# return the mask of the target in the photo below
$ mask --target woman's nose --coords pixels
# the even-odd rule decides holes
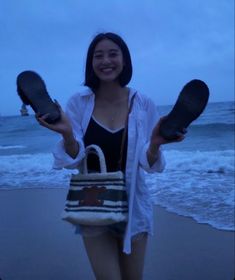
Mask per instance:
[[[104,56],[103,59],[102,63],[105,64],[109,64],[110,62],[110,60],[108,56]]]

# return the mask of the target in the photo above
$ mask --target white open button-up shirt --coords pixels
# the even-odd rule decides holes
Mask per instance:
[[[128,196],[128,204],[129,208],[128,221],[124,239],[124,246],[123,251],[128,254],[131,253],[131,237],[141,232],[153,233],[153,215],[152,204],[150,194],[148,187],[145,183],[145,171],[151,173],[158,172],[162,172],[165,166],[165,161],[161,150],[155,163],[150,168],[147,158],[146,152],[148,148],[152,130],[159,120],[159,115],[155,105],[149,98],[137,92],[134,101],[131,113],[130,112],[128,123],[128,145],[126,167],[126,184]],[[66,109],[66,114],[70,119],[73,129],[74,135],[79,144],[80,149],[79,153],[75,159],[71,158],[65,151],[62,139],[57,145],[53,151],[54,159],[54,168],[58,169],[65,168],[73,169],[78,167],[85,154],[83,139],[91,117],[94,107],[95,94],[89,89],[87,89],[82,92],[74,95],[69,99]],[[129,102],[136,90],[130,88]]]

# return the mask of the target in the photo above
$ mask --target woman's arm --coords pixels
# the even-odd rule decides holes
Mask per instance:
[[[68,155],[74,159],[76,158],[79,152],[79,145],[74,136],[72,133],[67,134],[63,135],[64,144],[65,150]]]
[[[166,144],[172,143],[175,142],[179,142],[183,140],[184,139],[184,135],[180,135],[176,140],[172,140],[172,141],[167,140],[160,135],[160,126],[162,122],[166,117],[162,117],[157,123],[153,129],[152,132],[149,146],[147,150],[147,158],[150,166],[152,166],[157,160],[159,156],[160,150],[160,146]]]
[[[141,99],[141,108],[145,115],[142,119],[144,119],[144,126],[142,127],[143,131],[142,136],[144,137],[140,153],[140,165],[145,171],[149,173],[162,172],[165,167],[165,160],[164,155],[162,151],[162,145],[172,142],[164,139],[160,134],[159,128],[161,123],[165,117],[161,118],[159,116],[158,110],[155,104],[150,98],[140,95]],[[185,137],[181,137],[176,141],[182,141]]]
[[[36,118],[40,125],[45,127],[53,131],[58,133],[62,136],[64,144],[65,151],[70,157],[74,159],[78,155],[79,151],[79,145],[74,136],[72,126],[69,120],[58,103],[57,102],[57,106],[58,106],[60,110],[61,116],[60,120],[54,124],[50,124],[45,121],[47,115],[42,115],[44,116],[38,117],[36,114]]]

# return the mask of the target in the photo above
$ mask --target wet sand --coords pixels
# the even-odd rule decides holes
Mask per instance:
[[[63,189],[26,189],[22,190],[0,190],[0,280],[75,280],[79,279],[90,280],[94,279],[80,236],[75,234],[72,226],[60,219],[60,214],[62,210],[67,190]],[[155,210],[155,235],[149,238],[144,275],[144,280],[232,280],[234,276],[234,232],[217,230],[208,225],[197,224],[193,219],[184,217],[171,213],[156,205]]]

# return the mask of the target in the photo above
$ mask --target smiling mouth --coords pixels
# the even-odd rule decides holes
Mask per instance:
[[[109,73],[113,71],[114,69],[110,67],[106,67],[108,68],[102,68],[99,70],[103,73]]]

